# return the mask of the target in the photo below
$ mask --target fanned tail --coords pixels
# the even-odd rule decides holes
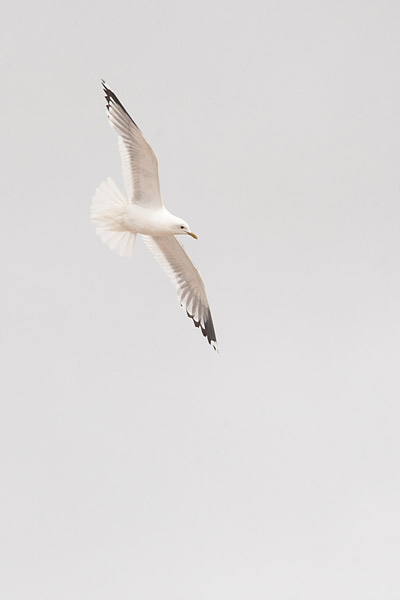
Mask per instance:
[[[124,208],[130,204],[113,180],[109,178],[102,182],[96,190],[92,200],[91,211],[91,219],[96,228],[96,232],[104,242],[113,250],[117,252],[120,256],[132,258],[136,234],[126,230],[122,227],[120,218]]]

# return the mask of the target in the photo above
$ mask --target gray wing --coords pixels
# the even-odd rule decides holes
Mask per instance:
[[[181,244],[175,236],[157,237],[142,235],[143,240],[149,249],[153,254],[176,288],[181,306],[183,307],[187,314],[193,321],[196,327],[200,327],[203,334],[215,350],[217,350],[217,345],[215,331],[207,298],[204,283],[199,272],[192,262]]]
[[[107,115],[111,126],[117,132],[121,157],[124,182],[129,201],[147,207],[160,208],[162,204],[160,191],[157,159],[152,149],[143,136],[140,130],[111,89],[102,81],[107,107]]]

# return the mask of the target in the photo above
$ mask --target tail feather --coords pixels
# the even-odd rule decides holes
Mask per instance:
[[[123,208],[129,205],[129,203],[113,180],[110,178],[102,182],[96,190],[92,200],[91,211],[91,218],[96,228],[96,232],[102,240],[107,245],[121,256],[132,258],[136,234],[122,228],[119,217]]]

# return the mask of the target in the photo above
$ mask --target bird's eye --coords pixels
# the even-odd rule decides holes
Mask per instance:
[[[181,225],[180,228],[183,229],[184,229],[184,226]]]

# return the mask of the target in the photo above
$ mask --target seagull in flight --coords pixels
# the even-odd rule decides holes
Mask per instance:
[[[197,239],[188,224],[182,219],[171,214],[165,207],[161,199],[157,159],[152,149],[135,123],[112,90],[101,80],[105,95],[108,121],[117,134],[122,164],[123,177],[126,195],[123,194],[115,182],[110,178],[102,182],[96,190],[92,200],[91,217],[100,238],[113,250],[122,256],[132,258],[137,233],[141,235],[146,245],[169,277],[177,291],[179,302],[196,327],[200,329],[212,347],[217,350],[216,336],[203,280],[177,237],[179,235],[188,235]]]

